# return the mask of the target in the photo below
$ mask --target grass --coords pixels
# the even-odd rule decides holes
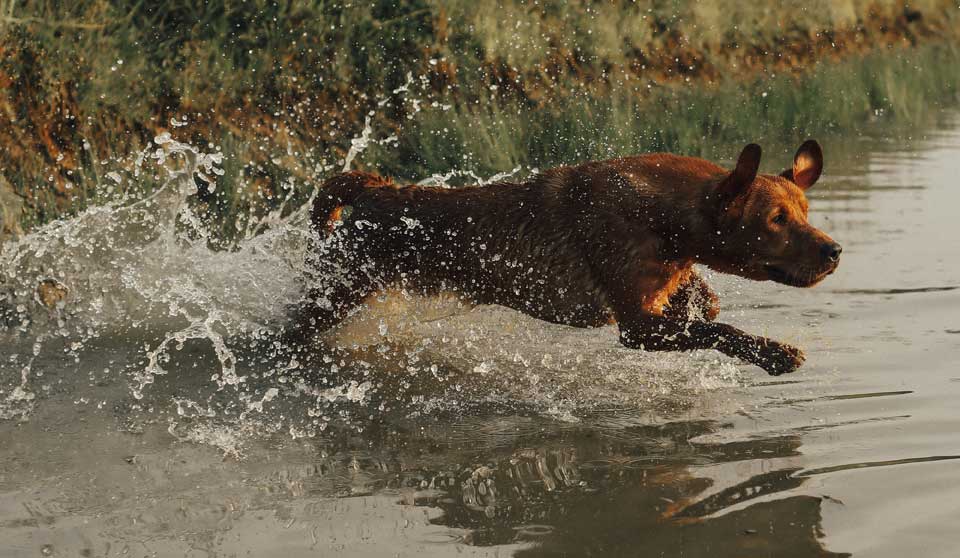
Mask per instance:
[[[376,150],[363,160],[371,166],[399,176],[422,177],[459,168],[484,176],[518,167],[539,168],[650,151],[670,151],[716,158],[729,157],[736,148],[748,142],[791,146],[810,136],[851,137],[880,121],[911,125],[922,122],[943,107],[954,105],[960,100],[960,48],[952,43],[878,52],[837,63],[822,63],[803,75],[779,75],[744,83],[733,79],[707,88],[701,85],[667,86],[642,96],[626,85],[613,89],[608,95],[572,94],[546,106],[530,109],[517,102],[490,102],[458,106],[451,111],[428,109],[400,138],[399,146]]]
[[[147,177],[134,186],[111,187],[105,173],[129,167],[134,156],[160,131],[225,155],[225,173],[214,192],[203,191],[197,200],[225,239],[293,193],[292,203],[305,198],[318,181],[336,168],[372,110],[375,137],[396,136],[395,143],[373,145],[357,163],[409,179],[464,168],[485,176],[519,167],[540,167],[642,151],[665,150],[714,155],[712,146],[731,142],[789,140],[836,131],[852,132],[874,120],[918,121],[935,106],[955,100],[957,92],[957,6],[942,0],[786,0],[775,7],[719,0],[655,0],[607,4],[593,0],[469,2],[462,0],[380,0],[348,3],[325,0],[173,1],[161,3],[127,0],[0,0],[0,170],[23,200],[22,223],[25,229],[125,193],[136,195],[156,187]]]

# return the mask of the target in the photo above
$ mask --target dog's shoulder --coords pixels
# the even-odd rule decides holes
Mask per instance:
[[[610,160],[608,164],[619,172],[649,180],[666,181],[695,181],[710,180],[728,173],[729,171],[712,162],[702,158],[668,153],[651,153]]]

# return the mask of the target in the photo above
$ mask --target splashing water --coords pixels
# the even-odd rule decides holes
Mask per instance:
[[[231,437],[238,433],[286,432],[295,437],[318,435],[333,421],[349,420],[353,408],[362,416],[397,411],[407,415],[484,407],[531,410],[569,421],[588,408],[627,406],[662,413],[704,404],[698,394],[739,384],[735,366],[688,355],[654,355],[620,348],[612,329],[580,330],[546,324],[498,307],[470,308],[452,299],[423,300],[400,295],[380,296],[326,339],[327,346],[306,357],[283,346],[278,334],[303,291],[310,199],[300,207],[276,209],[252,226],[230,250],[212,248],[211,232],[191,206],[201,180],[212,188],[223,162],[220,153],[205,153],[164,133],[137,157],[131,169],[114,169],[105,175],[115,184],[135,184],[145,176],[162,176],[162,187],[138,200],[123,199],[90,208],[73,218],[55,221],[1,247],[0,260],[0,338],[9,351],[0,363],[0,419],[26,420],[37,404],[72,372],[90,379],[81,399],[100,399],[96,386],[112,382],[126,385],[127,407],[146,412],[169,408],[170,432],[182,440],[206,441],[239,457],[241,443]],[[375,139],[369,116],[360,137],[353,139],[341,166],[346,171],[372,142],[389,144],[393,138]],[[486,179],[458,169],[420,182],[444,188],[452,177],[466,177],[476,184],[495,182],[522,172],[517,169]]]
[[[163,366],[170,349],[190,339],[209,340],[220,363],[220,371],[212,376],[219,390],[245,381],[235,370],[236,357],[225,341],[228,336],[262,331],[281,317],[284,304],[297,299],[296,270],[302,257],[302,213],[295,212],[263,233],[243,242],[236,251],[215,251],[208,247],[209,234],[187,201],[197,193],[196,179],[212,182],[210,175],[222,174],[220,154],[205,154],[164,134],[155,138],[156,150],[141,153],[132,172],[135,179],[149,162],[167,178],[154,194],[126,205],[121,202],[91,208],[71,220],[55,221],[14,242],[7,243],[0,254],[0,269],[3,273],[9,329],[4,333],[12,345],[19,339],[34,337],[27,370],[46,344],[58,339],[68,341],[67,354],[75,359],[87,344],[97,338],[127,336],[160,331],[163,339],[144,348],[147,364],[131,374],[132,393],[137,399],[157,375],[167,373]],[[45,283],[58,285],[58,298],[45,305],[40,294]],[[22,392],[7,396],[23,399]],[[25,380],[19,390],[30,389]],[[24,358],[14,353],[11,360]]]

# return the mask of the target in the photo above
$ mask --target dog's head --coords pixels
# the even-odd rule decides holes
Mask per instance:
[[[754,280],[771,280],[796,287],[810,287],[820,282],[838,267],[841,248],[831,237],[811,225],[807,220],[808,204],[805,193],[820,177],[823,166],[822,150],[815,140],[808,140],[797,150],[792,167],[777,176],[758,174],[761,152],[760,147],[754,144],[747,145],[740,154],[735,170],[721,180],[714,190],[720,214],[717,223],[716,251],[721,269]]]

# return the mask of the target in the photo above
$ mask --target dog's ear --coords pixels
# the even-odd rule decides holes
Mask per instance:
[[[814,185],[822,173],[823,165],[823,156],[821,148],[817,142],[811,139],[806,141],[801,145],[796,154],[794,160],[793,167],[786,170],[780,175],[789,180],[793,181],[796,185],[805,190]]]
[[[716,192],[722,200],[730,201],[746,190],[755,180],[759,167],[762,152],[760,146],[756,144],[747,144],[739,155],[736,167],[730,174],[721,181],[717,188]]]

